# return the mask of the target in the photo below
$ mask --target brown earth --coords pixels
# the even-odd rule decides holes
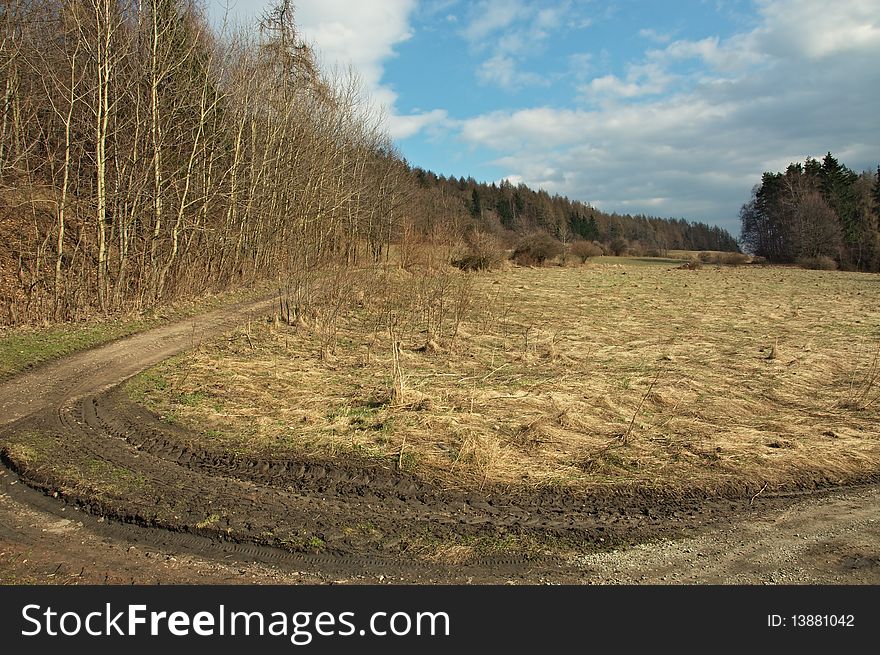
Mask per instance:
[[[160,328],[34,369],[0,386],[0,418],[4,464],[0,502],[0,580],[11,582],[113,583],[220,582],[568,582],[585,583],[718,582],[879,583],[880,489],[870,486],[798,494],[715,497],[658,494],[639,490],[585,495],[563,490],[493,486],[471,492],[445,489],[372,461],[352,458],[328,460],[258,457],[211,449],[128,400],[115,387],[139,371],[270,309],[271,300],[215,311],[202,317]],[[50,462],[15,446],[15,434],[35,434],[52,454]],[[89,470],[117,480],[112,486],[89,480]]]

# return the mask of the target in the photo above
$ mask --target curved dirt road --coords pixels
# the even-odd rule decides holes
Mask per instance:
[[[168,426],[112,389],[141,370],[269,310],[271,300],[235,306],[138,335],[40,367],[0,385],[0,427],[3,431],[36,430],[58,439],[58,461],[87,461],[138,473],[137,494],[115,495],[68,487],[44,468],[23,466],[0,470],[0,580],[8,582],[111,583],[346,582],[801,583],[879,583],[880,577],[880,488],[858,487],[793,498],[772,498],[657,501],[640,497],[585,499],[554,494],[498,496],[448,492],[383,467],[359,462],[315,462],[286,459],[253,460],[196,447],[183,430]],[[517,554],[456,563],[454,556],[425,558],[416,546],[426,541],[467,539],[503,541],[509,538],[548,540],[574,554],[567,561]]]

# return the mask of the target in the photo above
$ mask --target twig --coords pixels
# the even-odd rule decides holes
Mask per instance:
[[[389,333],[391,340],[393,375],[392,402],[399,405],[404,403],[405,389],[405,382],[400,359],[401,349],[394,326],[389,328]]]
[[[255,348],[253,343],[251,339],[250,332],[251,323],[250,316],[249,316],[246,330],[245,335],[250,346],[253,351]]]
[[[485,401],[490,401],[502,399],[521,399],[529,397],[530,394],[527,393],[522,395],[503,395],[495,396],[490,398],[486,398]]]
[[[758,495],[759,496],[767,487],[767,483],[765,483],[761,489],[754,495],[751,497],[750,502],[750,506]]]
[[[479,381],[482,382],[486,380],[497,372],[506,367],[510,363],[504,363],[481,378],[480,377]]]
[[[475,375],[471,376],[467,376],[459,379],[458,383],[474,380],[481,382],[486,380],[497,372],[509,365],[509,362],[507,362],[498,367],[491,371],[487,374],[481,377]],[[446,374],[449,375],[456,375],[454,374]]]
[[[442,377],[456,377],[459,375],[456,373],[439,373],[432,372],[428,373],[412,373],[407,376],[410,378],[419,378]]]
[[[398,466],[398,470],[402,470],[402,460],[406,443],[406,435],[404,435],[403,440],[401,446],[399,450],[399,454],[397,466]]]
[[[648,389],[642,398],[634,414],[627,430],[621,437],[621,440],[625,445],[634,427],[635,421],[645,401],[650,394],[659,378],[662,371],[662,369],[658,369]]]

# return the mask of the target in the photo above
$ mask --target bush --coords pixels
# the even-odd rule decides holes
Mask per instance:
[[[620,238],[616,238],[610,242],[608,247],[611,253],[615,256],[621,256],[627,252],[629,245],[626,239]]]
[[[545,233],[536,233],[522,239],[514,251],[513,255],[513,259],[517,264],[525,266],[534,265],[540,266],[563,253],[563,245],[556,239]]]
[[[632,257],[641,257],[645,256],[645,249],[639,240],[632,240],[625,249],[626,250],[626,254]]]
[[[727,252],[719,255],[719,262],[722,264],[732,266],[738,266],[749,263],[750,259],[749,256],[742,253],[734,252]]]
[[[572,243],[570,247],[570,254],[574,257],[579,259],[582,263],[593,257],[601,256],[605,253],[602,248],[598,244],[584,240],[579,240]]]
[[[837,262],[829,257],[825,256],[818,256],[816,257],[802,258],[797,261],[798,265],[802,268],[813,270],[824,270],[828,271],[833,270],[837,270],[838,266]]]
[[[738,252],[721,252],[701,251],[698,256],[699,261],[704,264],[739,266],[748,263],[750,260],[749,256]]]
[[[677,267],[678,269],[685,270],[698,270],[703,268],[703,262],[698,258],[694,258],[684,263]]]
[[[480,232],[473,232],[466,237],[464,251],[452,260],[453,265],[463,270],[488,270],[498,268],[506,258],[505,252],[497,238],[491,234]]]

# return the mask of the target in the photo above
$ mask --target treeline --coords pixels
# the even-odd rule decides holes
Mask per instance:
[[[600,242],[617,255],[626,252],[638,254],[671,250],[707,250],[739,252],[737,240],[721,227],[683,220],[602,212],[582,202],[551,194],[543,190],[535,191],[522,184],[515,186],[506,181],[499,184],[478,183],[472,178],[447,178],[419,168],[413,168],[413,174],[420,189],[432,190],[434,197],[430,204],[447,212],[457,211],[460,225],[469,223],[484,231],[496,234],[512,245],[523,235],[544,232],[565,243],[581,240]]]
[[[723,230],[698,223],[602,213],[585,204],[520,186],[478,184],[472,179],[443,178],[409,166],[396,151],[354,72],[331,76],[319,70],[315,55],[298,33],[291,0],[280,0],[263,15],[258,28],[218,34],[211,28],[198,0],[0,0],[0,325],[78,319],[94,314],[152,307],[176,299],[268,280],[281,282],[329,263],[349,265],[388,260],[392,243],[399,263],[450,261],[457,242],[485,233],[511,244],[538,232],[564,243],[600,241],[616,252],[677,249],[737,250],[735,240]]]
[[[839,267],[849,270],[880,271],[880,167],[875,175],[869,172],[858,174],[843,165],[829,152],[821,162],[810,157],[802,164],[790,164],[785,172],[764,172],[761,183],[753,189],[752,198],[741,208],[742,244],[753,253],[775,263],[798,263],[809,267],[830,268]]]
[[[174,298],[284,275],[328,260],[352,262],[364,257],[380,257],[399,232],[410,172],[383,131],[353,74],[330,79],[318,69],[313,51],[299,37],[290,0],[283,0],[265,14],[258,29],[220,36],[213,32],[197,0],[2,0],[0,10],[0,323],[76,319],[91,313],[152,306]]]

